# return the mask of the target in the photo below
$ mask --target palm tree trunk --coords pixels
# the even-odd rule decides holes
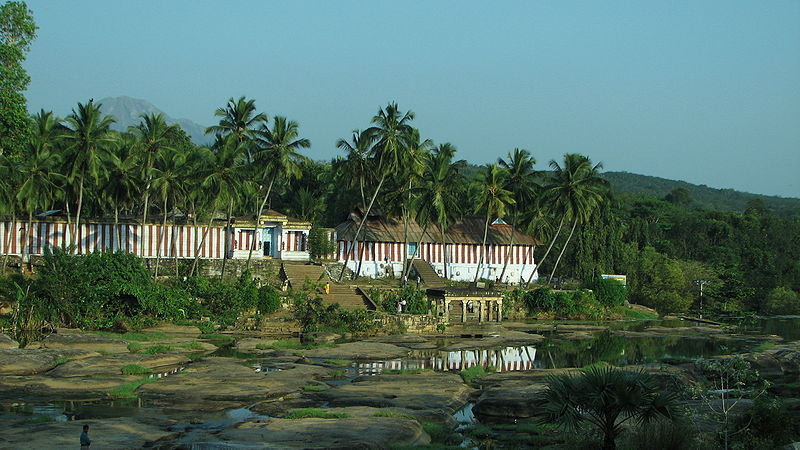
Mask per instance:
[[[529,277],[526,283],[527,284],[531,283],[533,276],[536,273],[538,266],[539,268],[550,252],[555,242],[559,236],[561,230],[564,222],[565,217],[562,216],[556,233],[548,247],[544,255],[541,260],[537,263],[533,261],[534,266],[534,270]]]
[[[67,223],[67,227],[64,238],[62,241],[62,249],[68,249],[72,244],[72,237],[74,234],[73,225],[72,225],[69,201],[67,200],[68,196],[65,196],[65,204]]]
[[[370,212],[376,198],[380,190],[385,179],[385,174],[382,176],[380,181],[363,216],[359,226],[353,239],[353,246],[357,245],[357,240]],[[344,267],[337,281],[341,283],[349,257],[350,252],[348,247],[346,245],[345,250],[345,254]]]
[[[158,278],[158,273],[160,260],[162,243],[165,239],[166,222],[167,212],[167,197],[165,196],[164,200],[164,204],[163,215],[164,213],[162,228],[157,241],[157,255],[154,273],[154,278]]]
[[[5,275],[9,260],[11,251],[10,247],[13,233],[16,226],[16,217],[15,210],[12,210],[11,220],[10,225],[10,229],[7,230],[7,236],[4,243],[4,255],[2,269],[1,274]]]
[[[575,219],[570,233],[561,250],[548,280],[548,284],[552,282],[553,277],[557,267],[564,253],[567,246],[570,241],[578,222],[577,219]]]
[[[231,198],[229,205],[224,236],[225,236],[224,243],[224,250],[223,261],[220,278],[222,280],[224,280],[224,277],[228,256],[230,249],[229,243],[230,239],[229,232],[230,234],[231,217],[233,205],[233,199]]]
[[[509,242],[509,246],[508,250],[504,259],[504,265],[500,277],[500,281],[502,284],[504,277],[505,273],[507,269],[509,260],[509,255],[513,255],[513,247],[515,231],[517,220],[516,210],[515,212],[515,217],[514,222],[512,225],[512,229],[510,238]]]
[[[120,243],[119,220],[119,205],[118,207],[119,202],[115,202],[114,211],[115,209],[114,228],[114,241],[112,245],[112,252],[116,252],[119,251]]]
[[[29,270],[32,263],[32,252],[31,252],[33,237],[33,228],[32,224],[33,218],[33,214],[30,210],[28,216],[28,221],[26,231],[25,246],[28,256]]]
[[[522,286],[525,281],[523,276],[524,270],[526,266],[529,252],[527,248],[526,248],[524,252],[523,261],[522,266],[520,272],[520,286],[521,284]],[[534,244],[530,250],[531,256],[535,251],[536,246]]]
[[[179,277],[178,260],[178,253],[176,243],[176,239],[177,227],[175,217],[173,217],[171,236],[172,241],[171,250],[173,252],[173,256],[175,267],[175,275],[177,279]]]
[[[149,199],[149,192],[151,185],[151,178],[149,174],[151,168],[152,162],[152,153],[148,150],[148,155],[147,162],[145,170],[145,176],[147,179],[144,192],[144,202],[142,222],[142,233],[147,222]],[[142,244],[140,251],[140,256],[144,257],[144,247]]]
[[[189,276],[193,276],[197,268],[199,261],[201,250],[204,244],[211,227],[213,219],[216,214],[216,209],[211,215],[207,226],[203,233],[203,235],[199,244],[195,250],[195,256],[190,272]]]
[[[246,269],[249,269],[254,246],[255,246],[258,239],[260,239],[258,234],[260,227],[259,228],[260,220],[260,216],[269,198],[275,180],[274,176],[270,183],[268,189],[264,198],[255,214],[255,226],[254,233],[253,242],[249,249],[248,257],[246,265]]]
[[[80,233],[80,221],[82,209],[83,196],[84,178],[82,174],[81,176],[79,185],[79,189],[78,204],[76,214],[76,227],[77,233]],[[77,248],[77,245],[73,250],[73,254]],[[80,242],[77,244],[80,245]]]
[[[444,266],[444,278],[448,280],[448,257],[447,246],[445,236],[445,230],[444,226],[440,224],[442,243],[443,258]]]
[[[486,242],[488,235],[488,228],[491,215],[487,211],[487,216],[485,225],[482,248],[481,247],[478,265],[476,271],[474,282],[477,282],[479,277],[481,266],[483,262],[484,253],[486,248]]]

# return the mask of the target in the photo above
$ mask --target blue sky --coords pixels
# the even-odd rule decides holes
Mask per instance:
[[[492,162],[518,146],[532,151],[540,167],[568,152],[579,152],[603,162],[606,170],[620,170],[766,194],[800,198],[800,1],[717,1],[471,2],[467,1],[363,2],[348,1],[248,2],[193,1],[135,2],[29,0],[39,31],[25,65],[32,78],[27,95],[31,111],[45,108],[63,116],[80,101],[123,95],[146,99],[176,118],[188,118],[206,126],[215,122],[212,112],[230,97],[254,97],[260,110],[299,121],[301,133],[313,141],[309,156],[319,159],[336,156],[335,140],[366,126],[379,107],[392,100],[417,114],[414,123],[426,138],[457,145],[460,157],[475,163]]]

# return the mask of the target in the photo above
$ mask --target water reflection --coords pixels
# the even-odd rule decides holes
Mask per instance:
[[[458,371],[476,366],[489,367],[499,372],[526,370],[534,368],[537,349],[533,346],[520,346],[518,347],[507,347],[496,349],[478,349],[444,352],[446,351],[415,351],[408,357],[381,361],[355,362],[349,369],[353,375],[377,375],[386,370],[412,371],[417,370],[452,371]]]

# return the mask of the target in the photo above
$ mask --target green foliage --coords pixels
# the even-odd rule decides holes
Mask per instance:
[[[58,366],[64,364],[69,361],[69,358],[63,357],[59,357],[54,361],[55,366]]]
[[[18,151],[22,146],[29,132],[29,121],[25,98],[23,94],[31,80],[22,64],[33,40],[36,36],[36,26],[34,22],[32,13],[24,2],[14,1],[8,1],[0,6],[0,135],[2,139],[0,143],[0,154],[9,154]]]
[[[320,418],[325,419],[332,419],[347,418],[351,416],[346,413],[333,413],[322,409],[312,408],[306,408],[293,411],[284,417],[286,419]]]
[[[626,287],[620,281],[612,279],[607,279],[597,278],[592,281],[590,288],[593,290],[598,301],[605,306],[612,307],[624,305],[628,297],[628,292]]]
[[[795,315],[800,314],[800,295],[792,290],[785,287],[778,287],[770,291],[762,306],[762,313],[770,315]]]
[[[638,450],[642,449],[655,450],[668,450],[679,449],[683,450],[700,449],[696,428],[685,420],[669,420],[660,419],[634,427],[621,441],[619,447],[624,450]]]
[[[143,353],[150,354],[158,354],[171,352],[174,349],[169,345],[161,344],[157,344],[146,348]]]
[[[602,317],[606,309],[597,301],[593,292],[588,290],[564,291],[556,291],[546,287],[545,287],[526,292],[522,300],[530,314],[547,313],[554,313],[558,318],[571,319],[598,319]]]
[[[732,436],[731,448],[738,449],[769,448],[778,448],[796,441],[800,430],[796,422],[788,411],[786,406],[779,397],[765,396],[756,399],[749,411],[735,421],[733,428],[742,432]]]
[[[325,258],[334,253],[335,249],[335,243],[330,240],[327,234],[327,231],[321,228],[315,226],[310,229],[308,237],[309,251],[312,258],[317,259]]]
[[[476,365],[462,370],[461,369],[460,374],[462,378],[466,383],[470,383],[477,378],[483,377],[488,373],[494,371],[494,368],[490,367],[485,368],[480,365]]]
[[[292,310],[293,316],[300,324],[304,332],[327,331],[344,331],[354,333],[369,333],[377,328],[372,312],[364,310],[349,311],[341,309],[338,303],[325,306],[314,288],[294,293]]]
[[[641,304],[655,309],[661,314],[686,311],[692,305],[692,298],[686,291],[686,277],[678,261],[659,253],[653,247],[647,247],[640,252],[634,273],[631,282],[631,300],[635,303]]]
[[[593,366],[575,375],[561,375],[548,377],[548,386],[539,399],[541,405],[540,420],[544,423],[552,423],[568,430],[576,431],[587,425],[597,429],[604,437],[604,448],[614,449],[617,436],[625,429],[620,425],[629,420],[641,423],[647,423],[657,418],[674,419],[677,413],[677,396],[672,392],[656,384],[654,377],[642,372],[632,372],[604,366]]]
[[[128,364],[120,368],[121,373],[125,375],[140,375],[151,374],[152,370],[146,367],[142,366],[138,364]]]
[[[227,283],[217,278],[192,277],[183,282],[179,282],[176,286],[186,291],[193,297],[201,299],[200,314],[214,317],[217,322],[226,326],[231,324],[245,311],[257,311],[262,314],[271,314],[280,308],[280,295],[277,290],[267,285],[258,287],[248,273],[244,273],[235,283]]]
[[[427,314],[429,311],[429,306],[425,292],[409,284],[398,290],[379,290],[375,289],[370,292],[371,296],[383,312],[392,313],[397,313],[397,303],[403,300],[407,303],[403,308],[403,313],[410,314]]]
[[[152,382],[156,381],[156,378],[145,377],[136,381],[128,382],[106,393],[110,398],[119,399],[137,398],[136,390],[143,385]]]

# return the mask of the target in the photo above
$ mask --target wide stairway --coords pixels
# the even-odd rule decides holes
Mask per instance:
[[[302,289],[306,282],[306,280],[316,283],[324,283],[330,281],[323,266],[308,264],[290,264],[284,263],[281,268],[283,277],[288,283],[290,288],[297,289]]]
[[[284,263],[281,268],[283,279],[287,281],[290,288],[299,290],[303,288],[307,280],[322,285],[318,292],[324,303],[329,304],[338,303],[344,310],[363,310],[367,309],[372,310],[376,309],[374,304],[363,295],[357,286],[342,284],[335,284],[326,273],[324,267],[310,264],[298,264]],[[329,286],[329,292],[325,293],[325,285]]]
[[[413,281],[413,273],[415,272],[420,278],[421,283],[429,287],[440,287],[448,285],[447,280],[438,275],[429,262],[419,259],[415,259],[411,261],[412,267],[412,276],[410,281]]]

